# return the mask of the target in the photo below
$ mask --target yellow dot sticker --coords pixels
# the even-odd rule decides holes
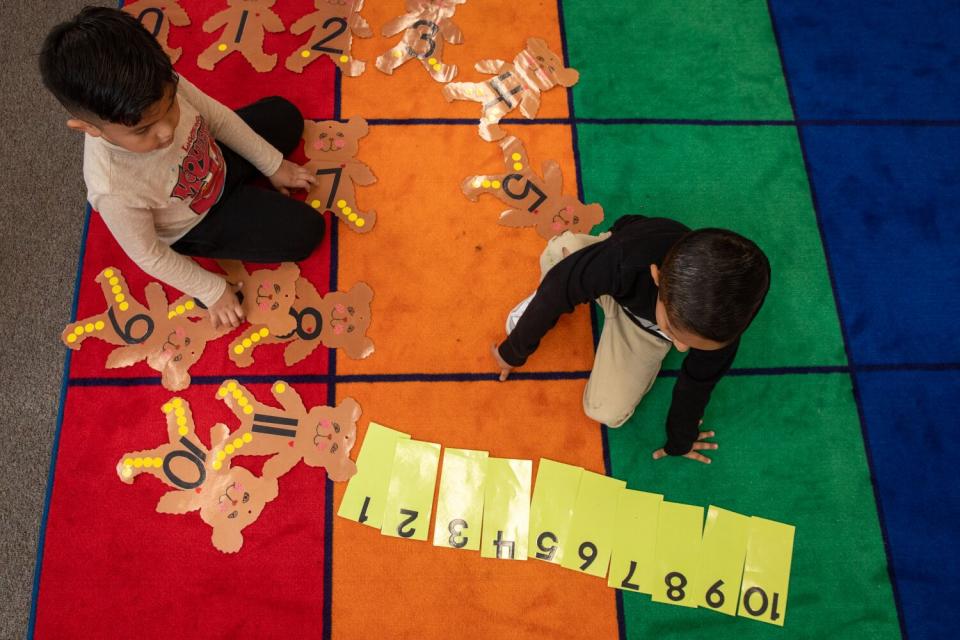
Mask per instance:
[[[185,417],[179,417],[177,418],[176,419],[176,423],[179,427],[184,429],[186,428],[186,424],[187,422]]]
[[[428,64],[432,66],[437,64],[437,59],[432,57],[428,59]]]
[[[111,286],[115,286],[119,284],[119,278],[115,277],[110,277],[109,281],[108,281]]]
[[[229,381],[227,385],[227,390],[229,391],[233,391],[238,388],[237,387],[237,383],[232,381]]]
[[[154,466],[158,468],[162,466],[162,459],[156,456],[153,460]]]
[[[168,319],[173,319],[175,316],[176,315],[174,311],[170,311],[169,313],[168,311]]]
[[[121,292],[122,288],[118,285],[114,285],[111,289],[112,294],[117,294]]]
[[[274,387],[276,392],[277,393],[281,394],[285,392],[286,388],[285,384],[283,383],[278,382]]]
[[[300,55],[304,58],[306,58],[310,57],[311,54],[309,50],[303,50]]]
[[[147,468],[151,468],[153,465],[153,459],[151,458],[145,458],[143,462],[143,466]]]
[[[235,389],[232,393],[232,397],[235,399],[239,399],[242,395],[241,391],[239,389]]]
[[[104,270],[103,275],[108,278],[110,278],[114,276],[114,271],[109,268]]]
[[[244,433],[242,436],[242,440],[246,443],[247,443],[251,442],[253,438],[252,434],[248,432],[249,433]]]
[[[93,323],[88,323],[84,325],[84,330],[87,332],[91,332],[95,329]]]
[[[239,406],[244,407],[245,405],[246,407],[249,402],[246,397],[240,397],[237,402]]]
[[[234,347],[234,353],[239,355],[243,353],[244,352],[244,348],[242,345],[238,345]]]
[[[235,449],[237,449],[242,448],[243,444],[244,444],[241,438],[236,438],[232,443]]]
[[[339,59],[341,63],[342,62],[346,63],[349,59],[348,56],[344,55],[341,55]]]
[[[67,336],[67,340],[69,344],[70,343],[76,342],[77,338],[78,337],[74,334],[72,333]]]
[[[223,43],[220,43],[217,48],[220,52],[226,51],[227,47],[227,45]]]
[[[393,57],[398,58],[402,57],[403,53],[399,50],[395,49],[392,53]]]
[[[181,417],[185,416],[185,412],[182,406],[177,406],[176,411],[175,409],[175,414],[177,417]]]
[[[343,208],[347,206],[347,202],[345,200],[341,199],[337,201],[337,207],[342,209]]]
[[[84,331],[84,327],[81,325],[76,327],[75,328],[73,332],[76,336],[78,336],[83,335]]]
[[[488,188],[491,187],[491,183],[492,184],[490,180],[484,180],[482,181],[482,185],[484,188]]]
[[[133,459],[129,457],[124,460],[123,464],[128,467],[133,465]]]
[[[222,462],[218,460],[213,462],[212,466],[214,470],[220,470],[222,467]]]
[[[495,189],[500,189],[501,185],[500,181],[495,180],[491,182],[491,187]]]
[[[115,301],[119,303],[124,301],[125,300],[125,296],[121,293],[122,294],[117,294],[115,297]]]
[[[516,162],[515,164],[514,162],[513,168],[518,171],[523,169],[523,167],[522,163],[518,162]]]
[[[357,220],[359,216],[354,212],[351,212],[348,216],[349,221],[353,222]]]
[[[314,199],[310,202],[310,206],[315,209],[319,208],[321,204],[320,200],[316,199]]]
[[[129,467],[125,467],[122,472],[122,476],[126,478],[128,478],[132,476],[132,472],[130,468]]]
[[[342,212],[346,215],[348,215],[352,212],[352,208],[348,206],[346,206],[342,208]]]
[[[179,315],[183,314],[186,310],[185,306],[181,304],[182,305],[177,305],[176,309],[176,313]]]
[[[261,337],[267,337],[269,334],[269,330],[265,327],[260,329],[259,333]]]
[[[235,450],[234,446],[231,444],[227,444],[224,448],[227,454],[233,454]]]
[[[246,348],[250,348],[252,345],[252,341],[248,338],[246,338],[242,340],[242,345]]]
[[[432,66],[435,71],[440,71],[442,68],[443,67],[439,64],[436,64]]]
[[[252,343],[257,343],[261,339],[259,333],[255,332],[256,333],[251,334],[249,339],[250,339]]]
[[[175,398],[172,400],[172,404],[174,408],[179,408],[183,406],[183,402],[181,398]]]
[[[172,404],[168,403],[165,403],[161,408],[162,412],[166,414],[170,412],[173,408]]]
[[[133,467],[138,468],[142,467],[143,463],[143,459],[138,457],[133,460]]]
[[[522,157],[520,153],[516,152],[515,152],[511,155],[511,159],[515,161],[519,161]]]
[[[125,311],[129,309],[129,304],[126,302],[122,302],[119,306],[120,311]]]
[[[217,393],[218,397],[222,398],[226,396],[228,392],[225,388],[221,387],[218,391]]]
[[[253,407],[248,405],[248,406],[243,407],[243,413],[248,415],[252,413],[253,413]]]
[[[188,300],[184,305],[184,306],[186,310],[190,310],[194,309],[195,305],[194,301],[190,300]]]
[[[95,324],[95,328],[97,331],[101,330],[105,327],[105,323],[101,320],[102,321],[97,321]]]
[[[365,225],[365,221],[363,218],[359,218],[355,221],[355,225],[358,227],[362,227]]]
[[[219,460],[224,460],[226,457],[226,453],[223,451],[218,451],[216,455],[218,461]]]

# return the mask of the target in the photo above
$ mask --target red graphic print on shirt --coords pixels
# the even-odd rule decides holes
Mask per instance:
[[[223,158],[220,150],[210,135],[209,129],[202,117],[198,115],[184,147],[186,154],[179,168],[178,178],[170,195],[185,201],[189,201],[189,208],[198,214],[204,214],[213,206],[220,194],[223,187],[225,176]]]

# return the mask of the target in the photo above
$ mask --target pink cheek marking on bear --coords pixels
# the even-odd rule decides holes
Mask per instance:
[[[319,140],[315,140],[312,146],[316,150],[321,150],[321,144]]]
[[[344,148],[346,144],[344,140],[339,139],[334,142],[334,146],[338,149],[340,149]]]
[[[564,228],[564,224],[560,222],[553,222],[551,225],[551,229],[554,231],[559,231],[563,229]]]
[[[267,302],[263,302],[259,303],[259,307],[262,311],[266,311],[270,308]]]
[[[325,430],[329,430],[332,426],[330,421],[328,420],[322,420],[321,419],[320,424]]]
[[[183,338],[185,334],[185,330],[181,327],[179,327],[175,329],[175,332],[178,337]]]
[[[339,335],[343,334],[344,330],[344,326],[342,325],[336,325],[334,329],[334,334]]]
[[[337,304],[336,306],[335,304],[335,310],[339,313],[343,313],[347,310],[345,306],[341,304]]]

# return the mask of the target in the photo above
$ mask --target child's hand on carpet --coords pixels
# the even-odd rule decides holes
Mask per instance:
[[[271,183],[277,190],[285,195],[290,195],[290,189],[307,189],[316,184],[316,177],[309,171],[303,167],[287,160],[283,160],[279,168],[273,175],[268,178]]]
[[[694,460],[707,464],[711,464],[711,459],[697,452],[699,451],[706,450],[715,450],[719,447],[717,443],[702,441],[708,438],[712,438],[716,435],[714,431],[700,432],[696,442],[694,442],[691,450],[682,456]],[[658,460],[668,455],[663,448],[656,450],[653,454],[653,459]],[[702,419],[699,424],[702,425]]]
[[[499,353],[497,344],[493,344],[491,348],[491,354],[497,365],[500,370],[499,379],[500,382],[507,380],[513,368],[512,366],[505,362]]]
[[[228,283],[226,289],[219,299],[209,309],[209,314],[214,330],[222,325],[229,325],[235,328],[239,326],[244,317],[244,313],[236,292],[240,289],[240,285]]]

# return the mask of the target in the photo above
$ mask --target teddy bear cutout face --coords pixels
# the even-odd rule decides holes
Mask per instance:
[[[411,59],[418,59],[434,80],[443,83],[450,82],[457,74],[457,65],[447,65],[442,62],[444,41],[454,45],[463,43],[463,33],[452,19],[458,5],[463,4],[467,0],[407,0],[406,5],[406,13],[386,23],[382,29],[382,36],[389,37],[404,32],[400,42],[377,58],[376,64],[377,68],[388,75]]]
[[[170,59],[175,64],[182,54],[182,48],[171,48],[168,42],[170,26],[182,27],[191,25],[190,18],[177,0],[140,0],[135,2],[123,5],[123,10],[133,16],[153,35]]]
[[[207,342],[225,334],[230,328],[213,329],[206,312],[191,298],[185,296],[170,306],[160,283],[152,282],[145,287],[146,306],[141,305],[130,293],[120,270],[110,267],[99,273],[96,279],[107,302],[107,308],[104,312],[70,324],[62,331],[61,339],[67,347],[75,350],[80,348],[84,340],[94,337],[118,347],[110,353],[105,364],[107,368],[127,367],[143,360],[153,369],[161,373],[163,386],[172,391],[182,390],[190,384],[189,368],[200,358]]]
[[[250,366],[254,361],[254,352],[257,347],[272,344],[285,344],[284,361],[289,366],[300,362],[316,350],[321,344],[330,349],[339,348],[344,350],[349,357],[356,359],[367,358],[374,350],[373,342],[365,335],[371,319],[370,306],[373,294],[369,286],[361,282],[345,292],[333,292],[322,297],[309,281],[301,277],[296,282],[296,300],[289,312],[296,322],[294,330],[286,334],[260,334],[264,329],[256,327],[244,332],[231,343],[229,353],[231,360],[240,367]]]
[[[372,32],[366,20],[360,16],[359,12],[363,7],[364,0],[315,0],[316,11],[301,17],[289,28],[292,35],[299,35],[310,30],[310,38],[287,58],[285,65],[288,70],[299,73],[308,65],[324,56],[328,57],[347,76],[359,76],[365,69],[365,62],[355,59],[351,56],[352,40],[353,35],[364,38],[372,37]]]
[[[480,83],[449,83],[443,87],[443,95],[447,101],[460,100],[471,100],[482,104],[482,114],[479,127],[480,136],[487,141],[499,140],[506,135],[498,123],[508,113],[518,106],[524,118],[533,119],[540,107],[541,93],[558,85],[566,87],[574,86],[580,77],[575,69],[565,67],[560,57],[551,51],[543,40],[531,37],[527,42],[526,48],[517,55],[512,63],[494,59],[481,60],[474,65],[478,72],[494,75],[493,79]]]
[[[366,212],[358,211],[354,185],[366,186],[376,182],[376,178],[368,166],[355,158],[359,148],[359,139],[367,135],[369,129],[365,119],[355,116],[345,123],[335,121],[305,122],[303,136],[305,153],[308,159],[305,167],[317,176],[318,182],[307,193],[306,202],[315,209],[335,215],[352,230],[361,233],[370,232],[376,223],[376,212],[372,210]]]
[[[504,139],[500,143],[507,172],[495,175],[477,175],[466,178],[461,185],[462,192],[472,201],[476,201],[480,195],[491,194],[512,208],[501,213],[499,221],[501,225],[513,227],[534,227],[541,237],[549,239],[566,231],[588,234],[592,227],[603,220],[603,210],[599,204],[584,205],[575,197],[562,194],[562,173],[556,160],[548,160],[543,163],[543,176],[538,176],[531,166],[524,146],[518,139],[511,136]]]
[[[160,513],[181,515],[199,510],[201,519],[212,528],[212,542],[217,549],[226,553],[237,552],[243,545],[242,530],[259,517],[265,505],[278,496],[277,478],[266,474],[259,478],[243,467],[231,467],[228,460],[217,460],[200,440],[196,433],[192,414],[188,403],[180,398],[173,398],[162,406],[167,421],[168,442],[152,449],[130,452],[122,456],[116,467],[120,479],[129,485],[140,473],[149,473],[173,489],[159,498],[156,510]],[[220,443],[231,439],[225,425],[217,424],[210,431],[211,441]]]
[[[348,456],[356,440],[356,423],[361,414],[360,406],[352,398],[346,398],[335,408],[320,406],[307,410],[299,394],[284,381],[276,381],[271,388],[273,396],[283,409],[262,404],[242,385],[235,380],[226,380],[217,392],[217,397],[224,401],[241,422],[241,427],[212,449],[213,465],[226,464],[233,455],[271,456],[263,465],[264,476],[281,477],[302,459],[308,466],[325,468],[330,479],[336,481],[347,480],[356,473],[356,465]]]
[[[296,322],[289,312],[295,300],[295,284],[299,274],[299,269],[296,263],[290,262],[281,263],[277,269],[264,269],[248,272],[239,260],[218,260],[217,264],[225,271],[228,283],[240,285],[241,304],[245,318],[258,332],[265,328],[267,332],[262,335],[286,334],[295,329]]]
[[[280,17],[271,9],[277,0],[227,0],[228,8],[210,17],[202,26],[204,32],[211,33],[222,27],[220,37],[198,56],[197,64],[199,68],[211,71],[221,60],[235,51],[239,51],[257,72],[267,72],[273,69],[277,62],[277,54],[266,54],[263,49],[265,32],[278,33],[285,29]]]

